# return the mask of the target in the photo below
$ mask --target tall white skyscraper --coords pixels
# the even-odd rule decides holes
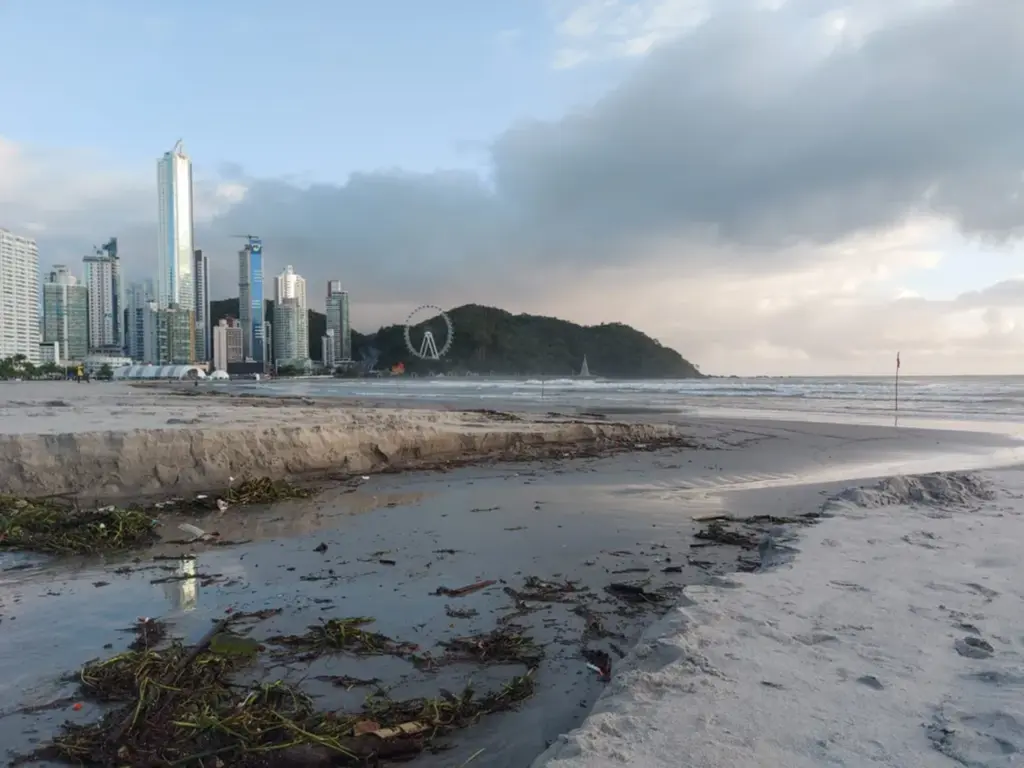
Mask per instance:
[[[292,266],[288,265],[276,279],[276,285],[273,330],[274,340],[274,361],[304,361],[309,359],[308,326],[308,319],[306,295],[306,281],[299,275],[295,273]]]
[[[35,239],[18,236],[5,229],[0,229],[0,359],[21,354],[29,361],[35,363],[39,362],[40,356],[38,248]]]
[[[158,240],[157,249],[158,261],[157,302],[162,309],[172,305],[194,311],[195,302],[192,169],[191,162],[179,140],[171,151],[165,153],[158,163]]]

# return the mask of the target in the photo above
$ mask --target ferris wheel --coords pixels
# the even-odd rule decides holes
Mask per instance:
[[[453,323],[447,314],[439,307],[432,305],[421,305],[412,311],[407,318],[404,331],[405,344],[410,354],[425,360],[439,360],[449,351],[453,342],[455,333]],[[423,331],[418,345],[414,344],[413,336],[418,334],[416,326],[439,317],[445,325],[445,339],[443,344],[439,349],[433,331],[428,328]]]

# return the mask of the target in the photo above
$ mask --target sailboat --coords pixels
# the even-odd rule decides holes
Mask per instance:
[[[589,379],[591,378],[596,378],[590,373],[586,355],[584,356],[581,368],[577,378],[585,378]]]

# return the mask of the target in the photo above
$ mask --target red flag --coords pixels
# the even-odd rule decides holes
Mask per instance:
[[[897,372],[900,368],[900,354],[901,353],[897,352],[896,362],[896,366]]]

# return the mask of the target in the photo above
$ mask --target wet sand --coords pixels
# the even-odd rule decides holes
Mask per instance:
[[[544,645],[548,654],[537,673],[538,693],[518,711],[492,717],[453,738],[454,750],[418,759],[419,765],[458,766],[481,749],[474,766],[517,768],[530,763],[552,740],[581,723],[604,686],[579,654],[583,647],[628,651],[658,613],[630,611],[603,590],[611,582],[651,578],[648,589],[709,583],[739,567],[753,567],[748,550],[696,541],[694,516],[726,511],[735,516],[800,514],[818,509],[823,497],[855,479],[887,474],[877,470],[887,465],[943,468],[944,464],[1010,458],[1012,443],[984,436],[772,423],[715,422],[690,425],[706,449],[629,454],[604,459],[541,462],[373,477],[355,488],[335,487],[313,499],[193,521],[229,540],[252,539],[251,543],[224,547],[167,545],[118,562],[39,562],[6,553],[0,557],[0,697],[7,708],[43,704],[74,692],[56,680],[88,660],[123,649],[132,637],[120,631],[142,615],[170,620],[173,633],[195,641],[224,611],[284,608],[283,614],[256,627],[254,637],[297,632],[325,617],[375,615],[379,632],[432,649],[439,640],[490,629],[515,606],[504,588],[522,589],[526,577],[575,581],[590,591],[584,602],[616,637],[585,637],[585,619],[573,612],[575,604],[545,604],[515,620]],[[310,686],[324,707],[356,707],[366,690],[345,691],[311,680],[319,674],[382,678],[396,697],[433,693],[441,686],[457,691],[470,678],[482,689],[521,670],[458,666],[422,673],[404,661],[387,658],[357,659],[338,655],[316,662],[313,668],[267,671]],[[91,721],[100,711],[88,703],[78,712],[69,708],[0,717],[0,744],[20,752],[49,737],[62,720]],[[484,578],[498,581],[494,586],[459,599],[432,595],[440,587],[459,587]],[[197,556],[184,567],[151,556],[184,551]],[[473,618],[452,618],[444,606],[477,611]],[[151,581],[192,572],[197,578],[156,584]],[[168,518],[168,538],[182,537]],[[662,573],[669,566],[681,566],[679,573]]]

